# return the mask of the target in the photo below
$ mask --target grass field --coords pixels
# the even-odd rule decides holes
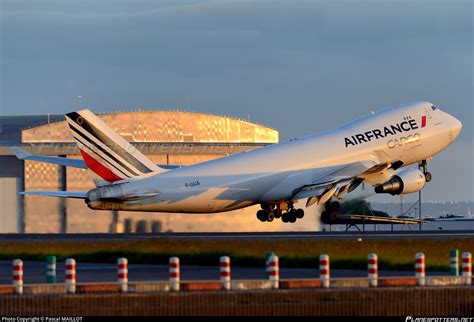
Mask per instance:
[[[373,252],[379,256],[379,269],[413,270],[415,253],[420,252],[425,253],[427,270],[449,270],[449,257],[450,249],[454,247],[458,249],[460,253],[467,251],[474,253],[474,239],[468,239],[416,240],[412,239],[398,240],[306,240],[302,241],[294,240],[209,240],[205,241],[187,240],[173,240],[164,238],[155,240],[141,241],[99,242],[45,242],[41,241],[33,242],[0,242],[0,259],[11,260],[15,258],[20,258],[24,260],[45,260],[47,255],[56,255],[60,261],[68,257],[72,257],[79,261],[92,262],[115,262],[118,257],[127,257],[130,263],[142,263],[167,264],[169,256],[179,256],[182,264],[217,265],[220,255],[230,255],[233,265],[248,266],[255,265],[259,266],[263,264],[265,252],[273,251],[280,257],[280,266],[291,267],[317,267],[319,254],[329,254],[332,268],[365,269],[367,264],[367,254]]]

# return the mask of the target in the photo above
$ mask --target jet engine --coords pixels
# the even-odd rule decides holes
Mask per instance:
[[[397,174],[393,176],[386,182],[375,187],[375,193],[388,193],[392,195],[408,194],[419,191],[425,187],[426,181],[425,175],[420,170],[413,168],[408,168],[398,172]]]

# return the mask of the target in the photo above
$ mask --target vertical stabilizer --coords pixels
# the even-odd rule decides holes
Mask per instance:
[[[156,165],[144,155],[128,142],[88,109],[83,110],[66,114],[66,119],[78,146],[81,154],[88,168],[108,182],[112,182],[140,176],[154,172],[162,172],[166,171]]]

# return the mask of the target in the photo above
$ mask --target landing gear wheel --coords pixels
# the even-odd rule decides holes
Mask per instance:
[[[335,201],[331,203],[331,210],[333,210],[335,212],[339,211],[341,207],[340,203],[337,201]]]
[[[275,217],[273,213],[272,212],[268,212],[267,216],[266,221],[271,222],[273,221]]]
[[[427,182],[431,182],[432,178],[432,174],[430,172],[426,172],[425,174],[424,172],[426,182],[429,183]]]
[[[282,217],[282,213],[281,210],[277,209],[276,208],[273,212],[275,218],[277,219]]]
[[[296,222],[297,219],[295,210],[292,210],[287,212],[282,215],[282,220],[284,223],[288,223],[288,222],[292,223]]]
[[[325,204],[325,209],[326,211],[330,211],[331,209],[331,202],[329,201],[328,200]]]
[[[302,209],[296,209],[295,211],[295,215],[297,219],[302,219],[304,216],[304,210]]]
[[[289,214],[289,222],[291,223],[295,223],[296,221],[297,220],[295,211],[291,211]]]
[[[341,206],[339,202],[338,201],[330,202],[332,201],[327,201],[325,204],[325,210],[331,212],[329,211],[334,211],[336,212],[340,210]]]
[[[324,211],[321,214],[321,221],[326,224],[330,224],[331,223],[337,219],[337,213],[333,211],[332,212]]]
[[[321,214],[321,220],[323,223],[327,223],[329,218],[328,213],[327,211],[323,211]]]
[[[267,212],[264,210],[259,210],[258,212],[257,210],[257,215],[256,215],[258,219],[262,222],[268,221],[267,220]]]

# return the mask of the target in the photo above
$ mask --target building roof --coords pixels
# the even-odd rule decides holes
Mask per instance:
[[[131,142],[152,143],[258,143],[269,144],[278,142],[278,131],[265,126],[236,118],[201,113],[173,110],[139,109],[137,110],[98,114],[109,126]],[[6,145],[32,143],[66,143],[74,141],[63,115],[35,115],[31,116],[0,116],[0,145]]]
[[[149,111],[139,110],[135,111],[101,114],[97,115],[114,130],[130,142],[191,142],[212,143],[216,142],[225,143],[278,143],[278,131],[270,128],[243,120],[227,117],[200,113],[180,111],[165,111],[161,110]],[[26,143],[55,142],[75,142],[66,121],[58,121],[22,130],[21,142]]]

